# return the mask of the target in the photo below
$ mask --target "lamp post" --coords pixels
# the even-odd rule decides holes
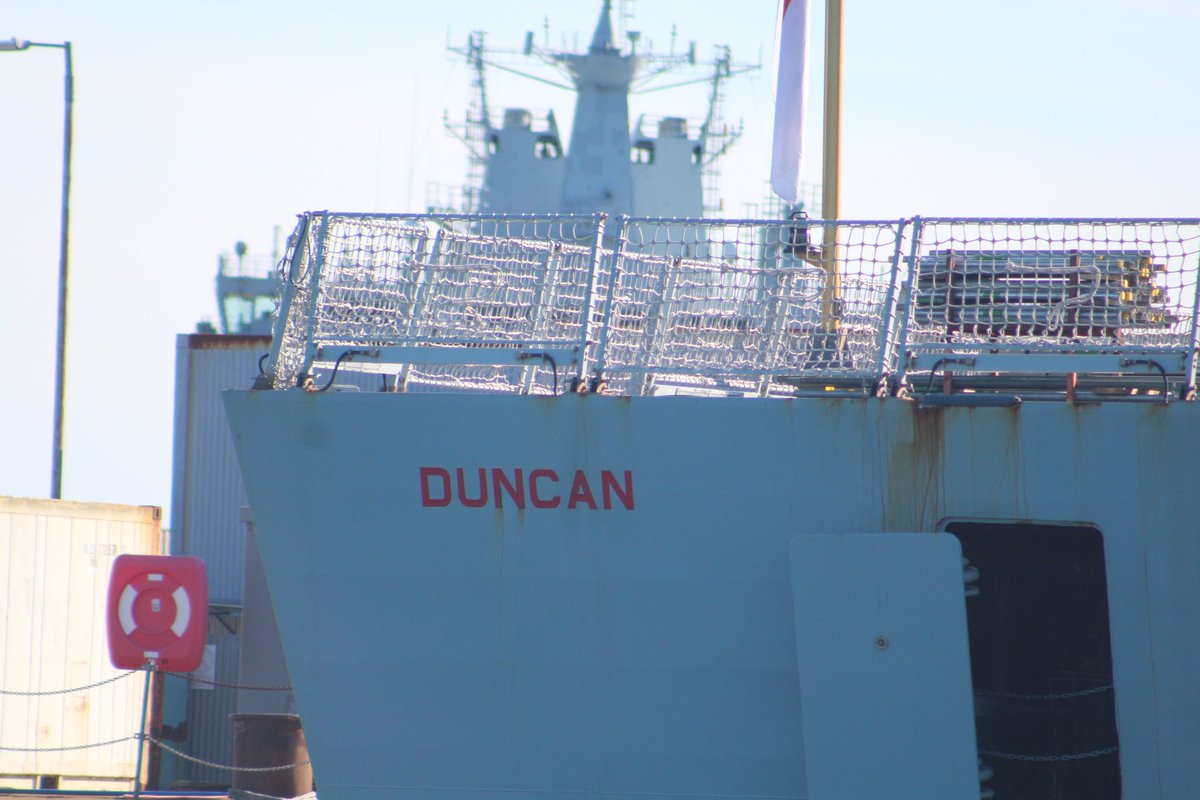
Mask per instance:
[[[64,114],[58,295],[54,411],[52,455],[51,498],[61,499],[65,383],[66,373],[65,357],[66,353],[68,269],[70,169],[72,145],[73,78],[70,42],[50,43],[24,41],[14,38],[0,42],[0,52],[24,51],[30,48],[53,48],[62,50],[65,58],[64,87]]]

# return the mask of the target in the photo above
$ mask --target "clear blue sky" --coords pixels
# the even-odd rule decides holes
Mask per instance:
[[[458,0],[451,2],[220,0],[197,2],[14,0],[0,17],[0,37],[74,42],[76,101],[69,357],[64,494],[67,498],[169,506],[175,335],[216,316],[213,282],[217,255],[242,238],[258,254],[270,253],[274,225],[289,231],[295,213],[307,209],[404,211],[422,207],[428,182],[461,183],[466,154],[442,132],[442,112],[461,120],[468,97],[468,70],[444,51],[478,28],[493,46],[516,48],[549,17],[551,44],[588,40],[600,0]],[[846,0],[843,217],[892,218],[911,214],[1180,216],[1200,213],[1199,101],[1200,2],[1193,0],[910,0]],[[0,328],[8,365],[0,382],[0,494],[46,496],[49,486],[59,194],[62,59],[58,50],[0,53]],[[701,56],[728,42],[736,60],[770,62],[776,0],[635,0],[630,24],[663,51],[676,23],[680,48],[694,38]],[[736,215],[765,195],[771,113],[769,69],[731,85],[727,116],[745,121],[746,134],[724,165],[726,208]],[[493,73],[492,106],[522,105],[570,118],[570,98],[559,91]],[[644,95],[633,111],[701,116],[703,89]],[[820,113],[819,34],[809,66],[812,131]],[[809,177],[819,180],[819,141],[810,137]],[[819,33],[824,4],[814,2],[812,28]]]

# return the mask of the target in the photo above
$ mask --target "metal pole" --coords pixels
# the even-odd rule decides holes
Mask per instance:
[[[139,743],[135,773],[135,782],[133,796],[134,800],[138,800],[143,787],[141,779],[144,753],[148,745],[147,721],[151,680],[154,670],[153,663],[149,662],[145,667],[146,676],[144,686],[141,720],[138,739]]]
[[[620,271],[625,250],[628,215],[621,215],[618,219],[615,233],[613,237],[614,243],[613,252],[605,298],[605,305],[599,333],[599,340],[595,356],[595,374],[599,378],[607,367],[607,349],[616,288],[621,276]]]
[[[902,305],[902,310],[898,311],[900,315],[900,330],[897,338],[895,362],[898,388],[904,386],[907,374],[909,357],[908,348],[909,327],[913,317],[916,291],[915,279],[917,258],[920,250],[924,222],[919,215],[912,219],[911,245],[909,259],[909,275],[906,292],[901,285],[901,294],[898,300],[898,308]]]
[[[892,361],[893,351],[896,345],[898,333],[896,324],[899,313],[895,306],[896,296],[900,278],[903,253],[904,233],[908,220],[901,217],[896,226],[896,242],[891,264],[889,281],[883,305],[883,316],[878,343],[878,358],[875,375],[876,389],[881,388],[883,382],[891,369],[895,366]]]
[[[839,199],[842,47],[843,7],[842,0],[826,0],[826,13],[824,81],[823,164],[822,191],[822,217],[826,220],[836,220],[840,217]]]
[[[54,409],[53,413],[51,499],[61,499],[66,358],[69,232],[69,206],[73,120],[73,76],[71,42],[53,43],[23,41],[15,38],[0,42],[0,51],[13,52],[36,48],[51,48],[63,50],[65,63],[64,78],[64,104],[59,262]]]
[[[62,495],[62,475],[65,385],[66,379],[66,354],[68,279],[70,170],[71,162],[73,118],[73,76],[71,52],[71,42],[61,44],[65,57],[63,157],[62,176],[58,295],[54,410],[52,460],[51,499],[60,499]]]
[[[843,0],[826,0],[823,143],[822,218],[827,222],[839,220],[841,91]],[[826,281],[822,296],[822,318],[826,332],[831,334],[824,346],[831,354],[841,351],[840,341],[832,335],[838,330],[840,318],[841,270],[837,226],[826,224],[823,231],[822,267],[826,274]]]
[[[594,235],[589,258],[590,272],[583,304],[584,317],[581,321],[581,334],[579,344],[578,366],[575,377],[576,388],[588,379],[587,372],[591,368],[588,356],[588,346],[593,340],[595,329],[594,315],[596,310],[597,292],[603,255],[603,241],[607,213],[598,211],[593,215]],[[618,225],[618,234],[624,229],[621,221]],[[613,276],[609,275],[611,283]]]

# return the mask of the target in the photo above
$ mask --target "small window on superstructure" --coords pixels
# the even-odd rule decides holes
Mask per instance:
[[[499,137],[493,133],[487,139],[487,150],[489,155],[495,155],[499,149]]]
[[[691,163],[698,166],[701,162],[703,153],[701,146],[697,146],[693,148],[691,156]]]
[[[557,142],[549,139],[540,139],[535,142],[535,158],[540,159],[558,159],[561,155],[560,149]]]
[[[631,162],[641,164],[652,164],[654,161],[654,141],[644,140],[635,143],[631,149]]]

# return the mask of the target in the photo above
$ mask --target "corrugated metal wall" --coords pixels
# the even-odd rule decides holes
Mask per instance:
[[[215,605],[241,606],[244,560],[244,527],[237,514],[247,501],[219,393],[226,388],[249,388],[258,372],[258,359],[269,350],[269,339],[262,337],[193,334],[177,337],[176,453],[172,506],[173,551],[202,558],[207,564],[211,602]]]
[[[222,765],[233,765],[233,724],[229,716],[237,711],[237,690],[229,686],[215,686],[190,681],[187,706],[188,730],[188,752],[195,758]],[[217,648],[212,682],[231,685],[238,683],[238,668],[240,657],[240,619],[232,614],[223,618],[211,617],[207,642]],[[196,784],[229,786],[232,776],[229,771],[188,762],[186,778]]]
[[[188,334],[177,336],[174,460],[172,503],[172,552],[200,557],[207,565],[211,605],[221,616],[211,617],[207,642],[216,646],[215,682],[237,685],[240,642],[240,612],[243,596],[245,526],[238,511],[248,504],[220,397],[222,389],[250,387],[258,371],[258,361],[271,345],[268,337]],[[194,758],[222,765],[232,764],[233,725],[228,716],[236,711],[236,688],[189,683],[186,702],[187,738],[183,749]],[[175,777],[197,784],[229,785],[230,772],[184,761]]]
[[[106,632],[107,591],[113,561],[120,554],[162,554],[161,512],[158,508],[0,497],[0,688],[7,692],[44,692],[76,689],[124,675],[110,664]],[[0,695],[0,748],[40,748],[70,747],[127,738],[139,731],[143,685],[142,677],[134,674],[94,688],[53,695]],[[130,788],[136,766],[137,744],[129,740],[118,745],[66,751],[26,752],[0,749],[0,776],[64,776],[59,788]]]

